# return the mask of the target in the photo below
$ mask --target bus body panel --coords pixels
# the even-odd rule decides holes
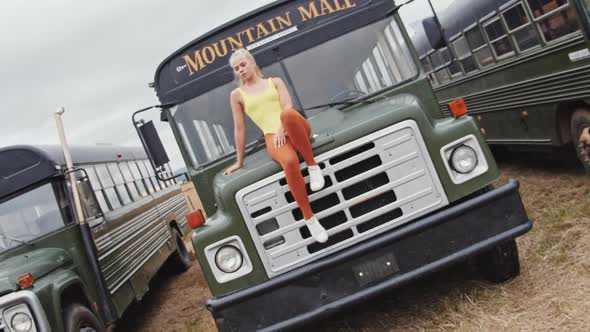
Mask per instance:
[[[480,127],[486,129],[487,141],[492,144],[530,144],[561,145],[565,143],[555,125],[559,106],[582,101],[590,96],[590,81],[587,77],[590,72],[590,60],[570,61],[569,55],[589,46],[580,34],[560,43],[527,54],[489,69],[471,77],[467,77],[451,84],[435,89],[441,110],[445,115],[450,116],[448,103],[457,98],[464,98],[471,115],[478,118]],[[528,112],[528,116],[523,116],[523,112]],[[564,111],[572,111],[567,107]]]

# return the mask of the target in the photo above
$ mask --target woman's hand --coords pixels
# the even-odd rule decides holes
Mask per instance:
[[[274,144],[275,148],[277,148],[283,146],[285,143],[286,145],[286,139],[285,135],[284,130],[281,126],[276,133],[274,137]]]
[[[224,175],[228,175],[240,169],[243,165],[240,163],[235,163],[235,164],[229,167],[224,173]]]

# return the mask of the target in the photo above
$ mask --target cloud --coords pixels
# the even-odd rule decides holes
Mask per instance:
[[[0,93],[2,100],[0,107],[0,145],[58,143],[53,114],[58,107],[65,106],[64,124],[70,144],[87,144],[104,143],[140,145],[131,123],[131,115],[136,109],[158,103],[154,91],[146,86],[152,81],[155,70],[160,62],[171,53],[200,35],[231,19],[271,1],[266,0],[248,1],[183,1],[167,2],[152,0],[136,0],[120,1],[108,0],[91,2],[70,0],[37,1],[3,1],[0,5],[0,38],[2,45],[0,56]],[[165,143],[176,166],[183,164],[169,127],[157,121]],[[151,117],[157,119],[155,112]]]

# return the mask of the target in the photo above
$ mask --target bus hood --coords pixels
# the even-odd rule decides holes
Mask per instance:
[[[58,268],[72,261],[71,257],[65,250],[52,248],[48,249],[47,248],[27,252],[7,259],[0,262],[0,296],[21,289],[17,281],[19,277],[24,274],[29,273],[37,280]]]

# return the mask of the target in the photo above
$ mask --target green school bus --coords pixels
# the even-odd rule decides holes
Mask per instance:
[[[296,0],[275,2],[236,19],[195,39],[165,59],[158,67],[153,85],[160,101],[161,119],[170,124],[204,209],[190,214],[193,247],[213,297],[206,303],[220,331],[273,331],[290,329],[350,306],[424,275],[472,257],[485,278],[498,283],[519,275],[519,259],[515,238],[527,232],[532,225],[521,202],[515,179],[496,189],[491,184],[500,173],[475,120],[469,116],[445,117],[398,14],[400,6],[391,0]],[[234,131],[229,96],[236,85],[228,61],[232,51],[241,47],[251,50],[266,77],[280,77],[286,82],[296,107],[308,118],[313,130],[312,145],[316,159],[325,173],[326,186],[320,192],[309,192],[312,208],[331,236],[327,243],[316,243],[308,232],[279,165],[270,159],[262,144],[262,133],[248,122],[246,159],[242,169],[227,176],[222,173],[235,160]],[[146,129],[136,117],[134,121],[156,167],[166,158],[153,126]],[[302,162],[302,171],[307,182],[307,171]]]
[[[422,67],[429,77],[443,113],[450,117],[449,101],[463,97],[470,112],[485,133],[487,142],[494,146],[502,146],[511,149],[548,150],[573,143],[579,158],[586,170],[590,172],[590,82],[588,78],[590,64],[588,7],[590,2],[586,0],[485,0],[480,1],[460,0],[448,1],[444,7],[433,0],[433,8],[444,35],[440,39],[433,24],[429,24],[433,15],[427,0],[415,0],[402,14],[405,25],[414,32],[411,38],[418,52]]]
[[[111,330],[131,303],[142,298],[149,288],[149,282],[169,258],[169,269],[180,272],[185,271],[191,266],[191,261],[181,235],[190,230],[186,223],[186,216],[189,211],[185,198],[175,180],[159,181],[143,149],[126,147],[72,147],[71,154],[75,170],[67,170],[63,152],[59,146],[8,146],[0,149],[0,332],[93,331]],[[72,186],[68,178],[73,171],[86,223],[80,224],[75,212]]]

